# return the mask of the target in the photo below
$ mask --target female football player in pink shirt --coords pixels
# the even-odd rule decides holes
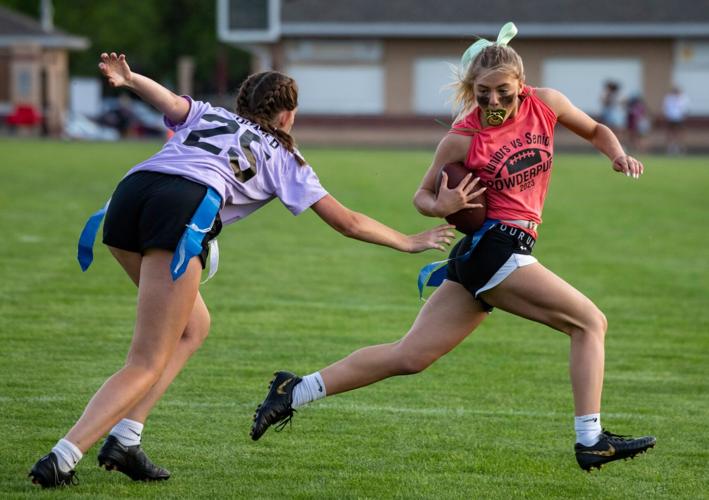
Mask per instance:
[[[180,97],[145,76],[132,73],[123,55],[102,54],[99,69],[112,86],[130,89],[165,115],[165,122],[175,134],[156,155],[132,168],[118,185],[106,207],[91,217],[79,241],[79,261],[85,271],[91,261],[93,240],[105,212],[103,241],[138,288],[137,316],[133,338],[125,365],[107,380],[90,401],[81,417],[57,445],[34,465],[29,474],[33,482],[45,487],[68,485],[75,480],[74,468],[85,452],[106,433],[110,432],[98,455],[99,465],[123,472],[134,480],[166,480],[171,473],[151,462],[140,446],[142,427],[150,411],[209,332],[210,316],[198,288],[207,253],[222,225],[242,219],[276,197],[295,215],[311,207],[327,224],[348,237],[412,253],[432,249],[443,250],[455,236],[448,224],[409,237],[364,215],[344,207],[322,187],[312,168],[303,159],[290,135],[297,109],[297,88],[295,82],[285,75],[271,70],[251,76],[240,86],[235,113],[184,97]],[[216,252],[209,255],[214,270]]]
[[[316,399],[362,387],[392,376],[419,373],[458,345],[486,318],[493,307],[554,328],[570,337],[570,374],[575,408],[576,460],[584,471],[614,460],[635,456],[655,445],[655,437],[625,438],[603,430],[600,420],[601,393],[604,374],[604,338],[608,324],[604,315],[588,298],[531,256],[552,168],[554,127],[557,122],[590,142],[609,159],[612,169],[636,180],[643,172],[643,164],[625,153],[614,133],[573,105],[564,95],[553,89],[526,86],[521,57],[507,44],[516,33],[513,23],[506,24],[494,44],[482,38],[463,54],[456,97],[463,110],[449,133],[440,141],[431,165],[415,195],[414,204],[421,214],[440,218],[469,207],[483,185],[486,190],[488,219],[481,229],[461,240],[452,250],[443,283],[426,302],[408,333],[397,342],[363,348],[322,370],[301,378],[287,371],[277,372],[268,394],[255,413],[251,436],[257,441],[271,424],[289,422],[295,409]],[[462,161],[471,172],[457,187],[448,190],[446,173],[442,173],[441,188],[436,196],[436,180],[443,165]]]

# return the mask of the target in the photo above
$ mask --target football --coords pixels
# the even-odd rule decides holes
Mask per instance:
[[[481,203],[483,207],[471,209],[464,209],[447,216],[446,221],[456,226],[456,229],[466,234],[471,234],[478,230],[483,224],[486,218],[486,204],[485,193],[483,193],[472,200],[472,203]],[[471,172],[460,162],[445,164],[438,175],[436,182],[436,194],[438,194],[443,172],[445,171],[448,177],[447,187],[450,189],[457,187],[463,178]],[[482,184],[478,183],[476,190],[481,188]]]

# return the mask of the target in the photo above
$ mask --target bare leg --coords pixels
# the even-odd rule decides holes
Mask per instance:
[[[535,263],[516,270],[498,286],[482,294],[483,298],[489,303],[513,314],[545,324],[565,333],[571,337],[570,357],[570,374],[575,406],[576,416],[600,412],[602,390],[604,371],[604,340],[607,324],[605,316],[587,297],[539,263]]]
[[[173,354],[193,310],[201,276],[201,266],[198,258],[192,258],[186,271],[180,279],[173,281],[169,271],[172,253],[164,250],[150,250],[142,259],[140,267],[140,280],[135,331],[125,366],[108,379],[90,401],[81,417],[65,437],[84,453],[121,418],[144,397],[160,378]]]
[[[450,280],[445,282],[435,291],[419,313],[412,327],[404,337],[397,342],[366,347],[355,352],[320,371],[327,395],[333,395],[365,386],[392,376],[411,374],[422,371],[465,339],[487,316],[482,307],[463,286]],[[253,440],[258,440],[271,425],[280,422],[286,422],[293,416],[293,375],[288,372],[278,372],[271,383],[267,397],[256,409],[250,434]]]
[[[366,347],[327,367],[320,372],[326,387],[328,396],[365,386],[395,375],[413,374],[421,371],[462,342],[487,316],[480,305],[464,287],[452,281],[444,281],[440,288],[435,291],[423,307],[410,330],[404,338],[397,342]]]
[[[192,355],[197,350],[209,333],[210,323],[210,317],[206,306],[200,294],[198,294],[188,323],[175,349],[159,379],[146,395],[126,414],[125,418],[144,423],[152,409],[160,399]]]
[[[162,396],[194,352],[200,347],[208,335],[211,321],[208,310],[200,293],[198,293],[187,325],[159,380],[141,400],[132,407],[125,417],[138,422],[144,423],[152,409]],[[112,253],[135,284],[139,285],[140,267],[142,257],[140,254],[109,247]]]

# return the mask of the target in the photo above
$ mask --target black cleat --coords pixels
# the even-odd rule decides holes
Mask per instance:
[[[128,446],[123,446],[115,436],[109,435],[100,450],[98,456],[98,462],[100,467],[104,467],[108,471],[116,470],[125,474],[135,481],[154,481],[167,480],[170,476],[170,471],[155,465],[147,456],[140,445]]]
[[[290,422],[295,411],[292,407],[293,391],[295,387],[303,379],[290,372],[280,371],[274,373],[275,377],[271,382],[269,386],[269,391],[263,403],[258,406],[254,415],[253,420],[252,428],[250,432],[251,438],[255,441],[259,439],[272,424],[281,423],[275,430],[280,431]]]
[[[654,447],[656,443],[656,438],[652,436],[647,436],[639,438],[633,438],[617,435],[603,430],[599,441],[594,446],[585,446],[579,443],[575,443],[575,453],[578,464],[585,471],[590,472],[593,467],[600,469],[603,464],[613,461],[622,459],[633,458],[637,455],[643,453],[649,449]]]
[[[32,468],[27,477],[32,477],[32,483],[41,485],[43,489],[78,484],[78,479],[75,475],[75,471],[72,470],[66,473],[62,472],[58,467],[57,458],[53,451],[40,459]]]

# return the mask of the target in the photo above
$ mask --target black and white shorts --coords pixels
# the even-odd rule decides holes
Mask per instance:
[[[479,297],[480,293],[493,288],[499,284],[516,269],[537,262],[536,258],[531,255],[532,250],[536,241],[533,236],[519,228],[501,223],[498,223],[487,231],[482,237],[472,253],[466,258],[461,258],[470,248],[473,235],[468,235],[455,245],[450,253],[446,279],[456,282],[464,286],[476,299],[480,301],[486,311],[492,311],[492,307]]]
[[[154,248],[175,251],[181,238],[207,191],[208,187],[179,176],[147,171],[138,171],[123,179],[116,188],[111,198],[103,226],[103,243],[116,248],[144,254],[147,249]],[[202,243],[202,251],[200,258],[204,269],[208,250],[208,242],[218,236],[222,226],[218,214],[214,224]]]

